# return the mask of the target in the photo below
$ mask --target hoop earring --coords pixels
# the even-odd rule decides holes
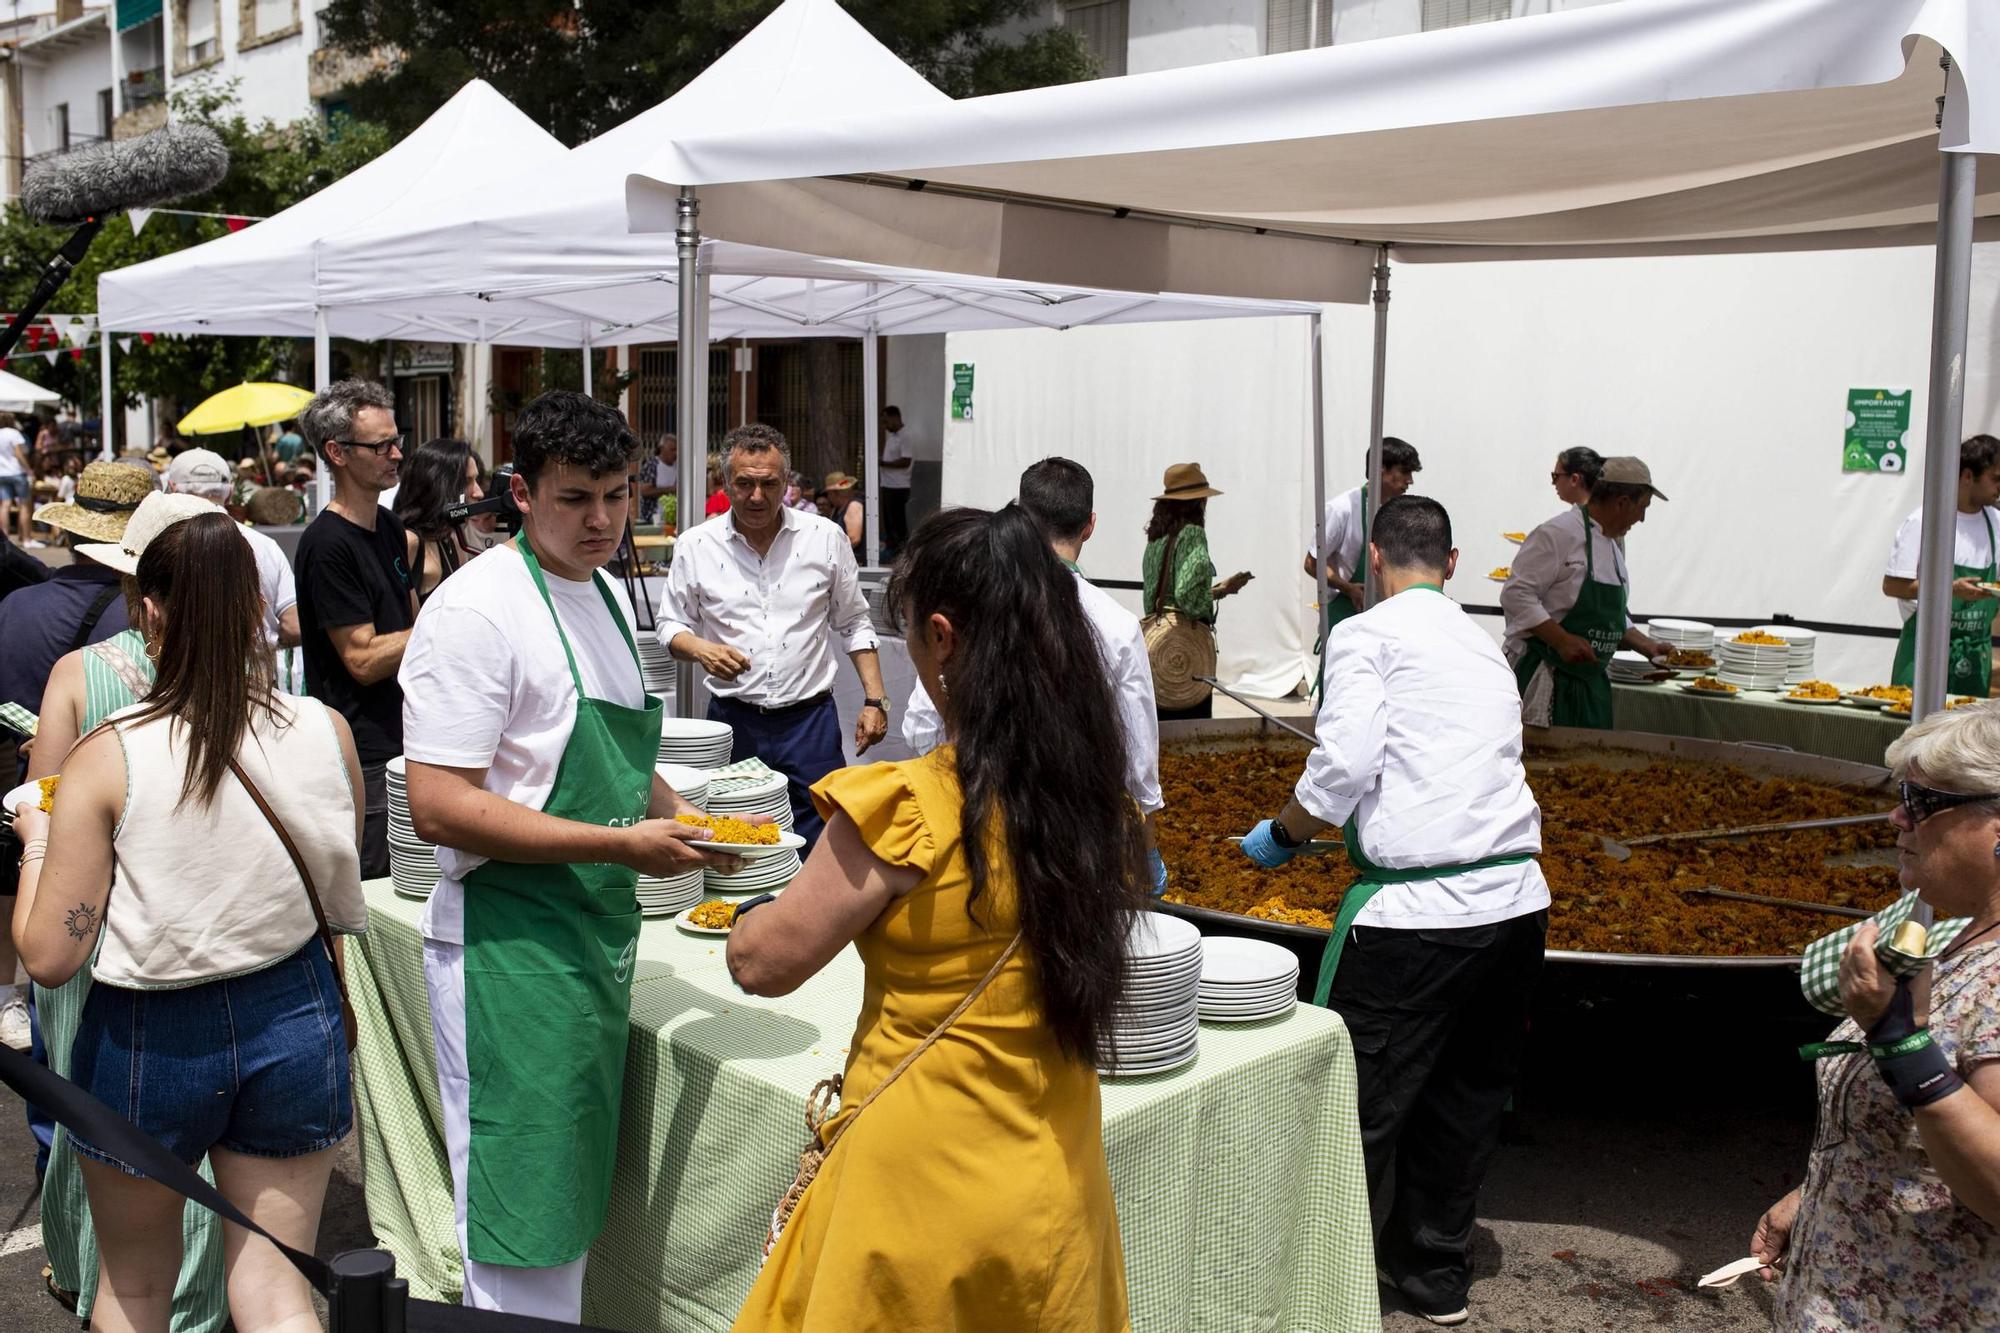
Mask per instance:
[[[147,640],[142,651],[148,660],[157,663],[160,656],[161,646],[158,642]],[[1996,855],[2000,857],[2000,849],[1996,849]]]

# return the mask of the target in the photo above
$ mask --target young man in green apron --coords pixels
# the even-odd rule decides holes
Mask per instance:
[[[610,1191],[639,923],[636,874],[669,875],[719,861],[699,850],[700,831],[672,820],[693,810],[655,774],[661,703],[643,691],[630,605],[601,569],[623,538],[636,441],[619,412],[575,392],[549,392],[523,408],[515,428],[514,496],[525,517],[521,535],[467,563],[426,603],[401,666],[410,808],[419,835],[438,845],[441,877],[422,920],[447,1152],[453,1176],[468,1305],[576,1323],[581,1316],[583,1257],[602,1226]]]
[[[1950,693],[1985,697],[1990,693],[1993,625],[2000,602],[1990,588],[2000,577],[2000,557],[1996,557],[1996,502],[2000,502],[2000,438],[1982,434],[1967,439],[1960,447],[1960,469],[1955,519],[1950,638],[1947,688]],[[1920,505],[1898,528],[1881,587],[1885,595],[1898,600],[1903,622],[1892,669],[1892,684],[1914,684],[1917,578],[1922,539],[1922,510]]]
[[[1316,551],[1310,545],[1305,558],[1305,571],[1314,579],[1316,597],[1321,593],[1319,559],[1325,559],[1326,589],[1330,589],[1326,625],[1327,630],[1360,611],[1364,598],[1370,486],[1366,483],[1328,501],[1321,522]],[[1415,448],[1399,438],[1385,436],[1382,443],[1381,488],[1383,503],[1407,492],[1422,464]],[[1319,674],[1312,689],[1316,697],[1324,688],[1324,638],[1314,644],[1314,656],[1320,660]]]
[[[1316,1000],[1340,1013],[1354,1040],[1361,1131],[1382,1275],[1429,1321],[1452,1325],[1468,1318],[1469,1248],[1477,1196],[1525,1045],[1526,1017],[1545,939],[1549,893],[1536,859],[1541,847],[1539,810],[1526,782],[1518,701],[1511,674],[1492,638],[1441,591],[1457,562],[1446,511],[1427,497],[1404,496],[1380,508],[1368,552],[1383,598],[1328,635],[1326,692],[1317,719],[1318,745],[1282,814],[1257,824],[1241,845],[1253,862],[1282,866],[1320,830],[1340,826],[1347,855],[1363,876],[1346,894],[1321,964]]]
[[[1530,532],[1519,548],[1500,599],[1505,616],[1506,656],[1515,671],[1526,726],[1612,727],[1612,695],[1607,666],[1621,647],[1653,657],[1665,654],[1671,647],[1641,632],[1629,615],[1629,576],[1617,541],[1645,518],[1652,500],[1667,498],[1653,486],[1648,465],[1633,456],[1603,459],[1602,470],[1586,504],[1570,508]]]

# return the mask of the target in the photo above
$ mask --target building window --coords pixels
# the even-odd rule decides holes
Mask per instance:
[[[115,118],[115,109],[112,89],[106,88],[97,93],[99,137],[107,140],[113,137],[113,125]]]
[[[176,25],[181,66],[197,64],[213,59],[219,54],[218,0],[177,0]]]
[[[56,152],[67,152],[71,146],[71,142],[69,108],[67,104],[59,104],[53,108]]]
[[[1510,18],[1512,14],[1512,0],[1423,0],[1422,14],[1423,30],[1428,31]]]
[[[1063,26],[1075,30],[1102,77],[1122,77],[1127,71],[1128,0],[1063,0],[1060,12]]]
[[[1268,0],[1266,54],[1272,54],[1311,49],[1331,44],[1333,0]]]
[[[299,0],[235,0],[239,7],[239,49],[246,49],[294,35],[300,31]]]

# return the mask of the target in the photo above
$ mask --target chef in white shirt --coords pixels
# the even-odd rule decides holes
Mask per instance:
[[[1345,895],[1322,962],[1316,1000],[1340,1013],[1354,1039],[1360,1126],[1382,1273],[1428,1320],[1453,1324],[1466,1318],[1471,1238],[1477,1195],[1520,1064],[1533,985],[1541,963],[1550,897],[1539,864],[1541,817],[1523,768],[1519,704],[1511,674],[1490,636],[1441,591],[1457,564],[1448,515],[1434,499],[1406,495],[1380,507],[1368,550],[1382,599],[1330,632],[1326,652],[1326,688],[1316,725],[1318,742],[1284,812],[1257,825],[1243,841],[1244,853],[1266,868],[1283,865],[1321,829],[1342,826],[1346,851],[1362,877]]]
[[[1158,775],[1158,726],[1151,666],[1138,617],[1083,577],[1078,565],[1082,548],[1095,531],[1094,481],[1087,469],[1072,460],[1051,456],[1032,465],[1019,477],[1018,503],[1047,533],[1052,548],[1075,576],[1079,600],[1094,631],[1118,704],[1126,746],[1126,789],[1149,822],[1163,806]],[[945,742],[943,721],[920,680],[913,685],[902,726],[903,739],[917,755],[925,754]],[[1156,848],[1149,854],[1154,893],[1164,893],[1167,872]]]
[[[659,617],[658,640],[678,659],[698,664],[708,676],[709,718],[729,723],[734,731],[733,762],[755,756],[788,779],[795,831],[813,845],[823,825],[809,793],[810,786],[845,763],[833,693],[837,647],[851,659],[865,695],[854,733],[857,753],[864,753],[886,735],[889,715],[874,633],[851,548],[842,529],[826,519],[784,506],[791,464],[782,433],[754,422],[731,431],[721,442],[730,510],[716,520],[683,530],[675,549]]]
[[[1358,612],[1364,601],[1365,567],[1363,562],[1367,540],[1367,511],[1370,489],[1366,483],[1329,500],[1322,516],[1318,555],[1326,564],[1327,582],[1333,590],[1329,611],[1329,628]],[[1422,466],[1418,451],[1403,439],[1385,436],[1382,442],[1380,480],[1383,503],[1408,492]],[[1305,559],[1305,571],[1317,580],[1314,551],[1309,547]]]
[[[1501,593],[1507,661],[1514,667],[1526,726],[1612,727],[1612,697],[1607,665],[1621,646],[1655,658],[1670,651],[1670,646],[1641,632],[1629,616],[1629,575],[1619,540],[1645,518],[1652,499],[1667,499],[1653,485],[1649,467],[1637,457],[1607,457],[1585,504],[1569,508],[1532,531],[1522,542]]]
[[[2000,531],[2000,512],[1993,507],[2000,498],[2000,438],[1981,433],[1966,440],[1960,447],[1954,542],[1947,685],[1949,692],[1987,697],[1991,687],[1992,638],[1997,602],[1987,587],[2000,577],[2000,552],[1996,551],[1996,531]],[[1896,599],[1903,624],[1892,668],[1891,682],[1906,686],[1914,683],[1918,573],[1922,539],[1922,506],[1917,507],[1898,528],[1882,581],[1882,593]]]
[[[890,404],[883,411],[883,442],[879,457],[879,497],[882,508],[883,541],[890,551],[900,550],[908,535],[907,510],[912,484],[914,458],[900,408]]]

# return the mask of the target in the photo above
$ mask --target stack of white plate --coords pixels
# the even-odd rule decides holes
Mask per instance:
[[[1673,647],[1699,652],[1714,652],[1717,631],[1714,626],[1697,621],[1664,618],[1650,622],[1646,627],[1647,633]]]
[[[656,766],[656,772],[666,784],[689,803],[705,811],[709,788],[709,773],[704,770],[671,763],[661,763]]]
[[[642,916],[650,918],[675,915],[701,902],[705,895],[705,872],[697,869],[671,878],[654,878],[641,875],[637,882],[636,892]]]
[[[1758,627],[1758,632],[1785,639],[1788,649],[1785,682],[1790,685],[1814,678],[1817,632],[1795,626],[1767,625]]]
[[[1737,642],[1734,638],[1722,640],[1715,650],[1720,664],[1716,674],[1722,680],[1746,689],[1763,690],[1779,690],[1785,685],[1791,662],[1791,650],[1788,644],[1749,644]]]
[[[704,870],[701,875],[705,891],[712,895],[747,895],[774,891],[785,887],[798,873],[802,864],[798,851],[789,849],[780,853],[746,860],[741,871],[726,874],[712,870]]]
[[[1199,1016],[1202,1021],[1224,1023],[1255,1022],[1288,1014],[1294,1009],[1300,968],[1298,958],[1284,947],[1251,938],[1209,936],[1202,941],[1202,965],[1199,984]]]
[[[658,762],[705,770],[719,768],[729,763],[733,744],[733,728],[725,723],[707,720],[664,717],[657,756]]]
[[[1609,676],[1614,682],[1645,683],[1650,675],[1658,671],[1657,667],[1642,654],[1635,651],[1621,649],[1614,654],[1608,669]]]
[[[648,692],[663,695],[673,690],[676,683],[676,665],[668,650],[658,642],[657,636],[650,632],[643,632],[636,639],[644,689]]]
[[[742,818],[751,815],[768,815],[785,830],[791,830],[794,823],[786,779],[782,773],[773,772],[763,778],[747,781],[741,779],[711,780],[705,809],[712,815]]]
[[[388,804],[388,834],[392,887],[400,896],[420,900],[428,899],[440,876],[435,846],[421,839],[414,828],[408,804],[406,761],[401,755],[387,761],[385,772]]]
[[[1138,913],[1126,945],[1130,959],[1126,990],[1113,1009],[1103,1072],[1106,1076],[1135,1076],[1162,1073],[1182,1066],[1197,1056],[1199,1040],[1198,1009],[1203,968],[1203,941],[1197,929],[1186,921],[1160,913]]]

